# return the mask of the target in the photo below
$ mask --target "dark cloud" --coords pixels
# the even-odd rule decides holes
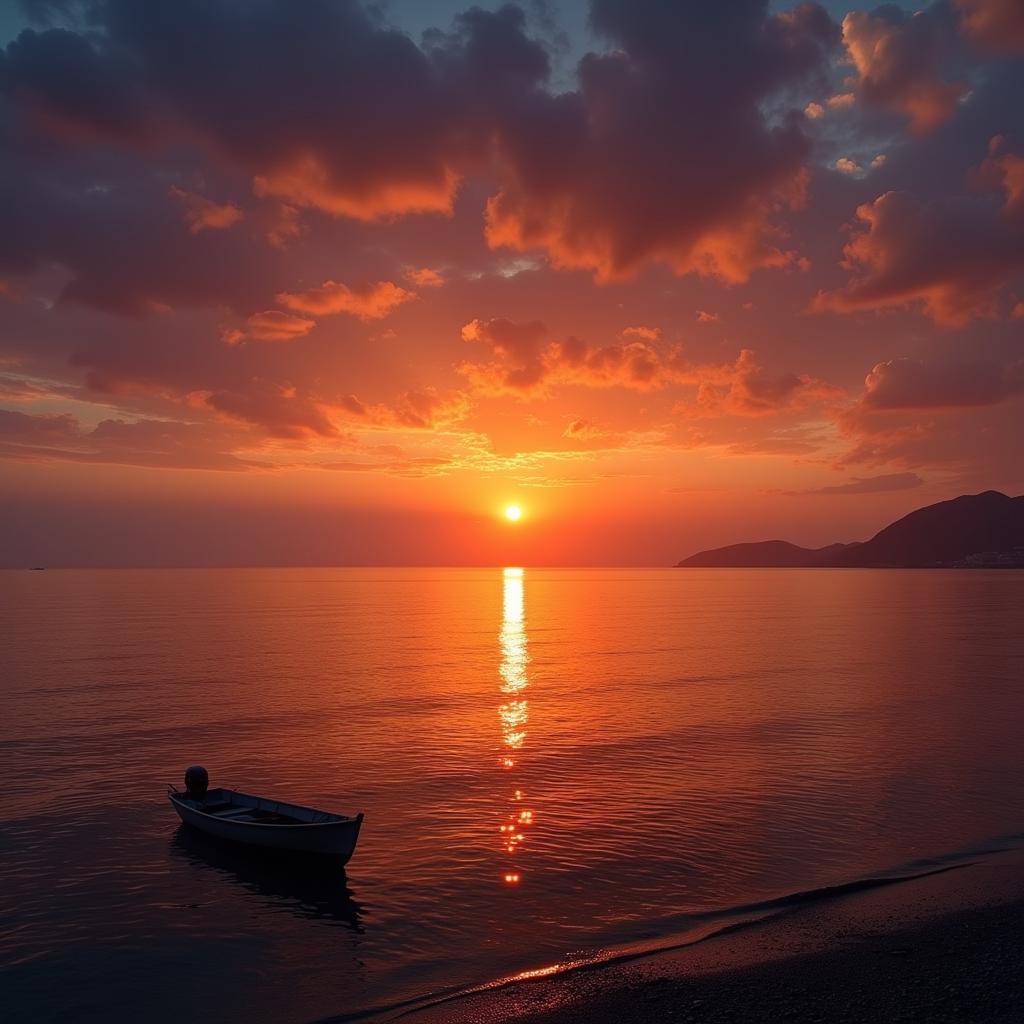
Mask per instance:
[[[994,358],[966,360],[961,355],[939,359],[895,359],[877,364],[867,376],[863,395],[855,404],[839,412],[836,421],[841,434],[853,443],[838,461],[838,465],[892,465],[906,467],[957,465],[980,481],[997,466],[1002,473],[1020,463],[1014,439],[1019,430],[1021,403],[1014,400],[1024,396],[1024,361],[1012,357],[1001,362]]]
[[[0,54],[0,202],[8,213],[0,239],[0,274],[30,275],[56,263],[72,275],[60,297],[111,312],[138,315],[168,308],[226,306],[243,316],[267,307],[286,283],[281,249],[302,234],[296,211],[302,206],[362,221],[423,211],[449,212],[462,173],[485,162],[496,119],[548,73],[543,46],[526,38],[523,12],[511,5],[496,12],[468,11],[448,35],[435,34],[427,50],[384,24],[375,9],[352,0],[310,2],[299,9],[283,0],[256,3],[95,0],[77,32],[64,28],[25,31]],[[75,21],[67,12],[43,4],[39,20]],[[202,182],[218,178],[216,200]]]
[[[150,132],[143,90],[129,87],[137,84],[138,69],[127,52],[104,45],[98,45],[95,36],[59,28],[50,28],[42,32],[26,30],[8,45],[0,60],[0,91],[12,97],[30,117],[39,119],[48,132],[71,141],[88,141],[107,137],[131,143],[139,143]]]
[[[65,414],[34,415],[12,410],[0,409],[0,436],[3,440],[21,443],[48,444],[65,442],[77,436],[78,424],[73,416]]]
[[[770,437],[761,439],[735,442],[727,446],[726,451],[731,455],[757,455],[798,456],[811,454],[820,450],[821,445],[812,441],[802,440],[795,438],[785,438]]]
[[[502,188],[488,203],[487,230],[491,245],[545,250],[555,266],[585,268],[603,280],[626,277],[647,263],[666,263],[679,273],[696,272],[742,281],[756,268],[786,266],[792,259],[772,221],[776,210],[801,202],[809,144],[797,115],[770,121],[763,111],[773,97],[822,69],[837,32],[820,7],[806,4],[784,15],[769,15],[767,3],[754,0],[718,5],[695,5],[670,2],[638,4],[621,0],[594,0],[591,18],[594,29],[611,42],[612,53],[586,55],[579,65],[579,92],[537,97],[516,117],[498,126]]]
[[[820,7],[808,3],[786,14],[770,15],[766,0],[745,0],[720,7],[595,0],[591,22],[614,49],[582,59],[578,91],[555,94],[544,89],[550,70],[546,49],[527,35],[524,11],[511,4],[493,12],[474,8],[457,17],[452,31],[427,33],[423,48],[383,23],[374,9],[351,0],[295,5],[276,0],[245,5],[219,0],[99,0],[91,6],[90,31],[27,30],[9,46],[0,66],[0,88],[10,110],[50,145],[115,147],[140,162],[157,155],[165,162],[183,146],[210,165],[240,173],[257,196],[365,221],[418,212],[449,212],[461,177],[496,167],[501,186],[488,205],[487,233],[492,245],[543,249],[558,265],[584,267],[602,278],[623,277],[650,261],[739,281],[759,266],[782,266],[792,261],[773,219],[778,208],[801,201],[810,146],[797,116],[766,114],[782,94],[823,69],[838,32]],[[121,189],[100,183],[105,199],[82,195],[88,175],[81,170],[73,197],[40,194],[9,246],[27,267],[49,257],[91,277],[88,261],[65,236],[95,231],[97,219],[146,226],[120,244],[117,230],[109,260],[131,270],[129,243],[149,239],[156,251],[177,256],[184,282],[142,261],[118,295],[109,280],[76,282],[68,296],[119,311],[137,312],[155,303],[207,304],[221,290],[237,309],[240,297],[202,259],[184,259],[182,242],[167,246],[168,225],[155,226],[152,210],[115,209],[127,201]],[[171,196],[186,204],[189,232],[203,238],[248,216],[233,198],[214,201],[201,192],[172,183]],[[69,229],[38,231],[44,206]],[[218,261],[231,263],[225,242]]]
[[[922,10],[911,13],[894,4],[883,5],[871,12],[853,11],[843,19],[843,39],[858,76],[856,97],[866,106],[900,113],[906,116],[915,132],[926,133],[950,117],[969,88],[966,81],[949,80],[946,71],[961,48],[955,19],[947,3],[940,0]]]
[[[724,454],[799,456],[834,449],[836,438],[796,433],[796,423],[831,424],[842,392],[820,377],[848,384],[877,362],[863,397],[839,421],[852,462],[931,461],[981,443],[969,425],[1018,409],[1019,369],[1004,348],[1015,321],[926,334],[907,317],[832,320],[830,345],[814,337],[821,321],[785,320],[819,286],[819,307],[844,311],[912,306],[954,326],[1009,313],[1024,297],[1024,158],[1017,4],[988,0],[937,2],[916,17],[888,7],[847,20],[847,44],[858,58],[856,83],[835,60],[840,32],[818,5],[780,13],[765,0],[710,3],[594,1],[591,19],[597,45],[572,74],[561,74],[520,8],[470,9],[417,45],[373,6],[350,0],[152,0],[36,1],[40,25],[0,52],[0,308],[4,314],[0,393],[29,410],[94,401],[122,410],[100,432],[64,416],[6,420],[5,453],[161,465],[224,464],[253,452],[307,449],[313,460],[354,444],[346,426],[372,433],[442,430],[468,421],[462,443],[519,451],[525,438],[582,448],[686,434]],[[336,467],[421,475],[441,470],[414,454],[356,454]],[[573,388],[570,405],[526,424],[512,398],[540,398]],[[761,266],[808,271],[759,276],[739,293],[670,277],[672,272],[741,282]],[[470,321],[461,346],[454,328],[483,309],[521,316]],[[635,286],[593,290],[590,279],[620,280],[648,269]],[[856,216],[839,273],[840,225]],[[813,171],[845,157],[857,175]],[[388,315],[388,332],[362,326]],[[445,441],[423,438],[430,459]],[[552,275],[544,262],[584,273]]]
[[[136,316],[173,308],[224,305],[244,314],[269,301],[282,272],[281,253],[269,246],[254,246],[250,235],[237,229],[191,231],[197,220],[189,221],[161,174],[136,155],[114,154],[102,149],[75,147],[69,150],[26,130],[0,102],[0,146],[6,151],[0,166],[0,205],[5,210],[0,240],[0,274],[30,276],[57,264],[69,274],[58,298],[115,313]]]
[[[791,496],[816,495],[862,495],[910,489],[923,485],[924,481],[916,472],[902,472],[863,478],[856,478],[845,484],[831,485],[809,490],[783,492]]]
[[[137,142],[153,131],[183,130],[253,176],[259,193],[353,217],[369,219],[414,210],[448,210],[456,180],[448,151],[450,127],[443,86],[425,54],[404,34],[386,28],[372,12],[354,1],[305,3],[298,17],[294,5],[282,2],[239,4],[216,0],[159,0],[141,5],[129,0],[109,0],[98,5],[99,21],[105,31],[94,43],[107,67],[126,68],[118,81],[124,95],[142,95],[148,119],[137,127]],[[79,110],[80,119],[89,121],[92,110]]]
[[[919,303],[936,321],[957,326],[974,317],[995,314],[999,292],[1024,268],[1024,158],[1002,151],[1002,139],[992,140],[993,154],[973,174],[975,186],[1002,191],[1002,199],[980,195],[927,200],[905,191],[890,191],[859,207],[856,214],[864,229],[853,234],[844,251],[848,268],[860,274],[845,290],[819,294],[813,308],[844,311]]]
[[[838,426],[851,445],[836,461],[837,467],[862,466],[955,471],[973,487],[984,486],[996,479],[1010,481],[1006,486],[1017,487],[1020,474],[1020,454],[1015,439],[1020,432],[1020,412],[1018,404],[1008,402],[984,407],[929,410],[874,410],[860,403],[839,417]]]
[[[1018,0],[953,0],[954,7],[959,13],[963,31],[975,42],[997,53],[1024,52],[1024,5]]]
[[[681,411],[706,415],[766,416],[836,401],[844,396],[843,390],[805,374],[772,374],[757,362],[754,352],[744,348],[731,366],[709,373],[707,369],[694,368],[699,382],[695,408],[685,408]]]
[[[243,390],[219,390],[200,396],[205,405],[229,418],[260,427],[271,437],[290,440],[306,440],[312,438],[340,438],[341,434],[331,418],[326,404],[290,385],[264,380],[250,380]]]
[[[459,16],[452,33],[430,32],[426,50],[384,23],[376,7],[351,0],[311,0],[299,9],[283,0],[243,4],[222,0],[99,0],[91,6],[91,32],[81,35],[59,29],[24,32],[9,49],[0,83],[22,108],[69,133],[151,148],[182,140],[202,147],[250,177],[257,194],[347,217],[370,220],[415,212],[449,212],[464,162],[480,154],[496,116],[549,73],[544,47],[526,37],[524,12],[511,4],[493,13],[474,8]]]
[[[179,469],[246,470],[269,467],[269,463],[239,457],[230,451],[245,439],[220,431],[211,431],[205,425],[174,421],[105,419],[92,429],[85,429],[72,415],[32,414],[0,409],[0,457],[16,461],[56,461]]]
[[[903,358],[877,364],[866,378],[862,406],[874,410],[915,409],[937,409],[991,405],[1024,394],[1024,359],[1007,365],[978,361],[940,364]]]

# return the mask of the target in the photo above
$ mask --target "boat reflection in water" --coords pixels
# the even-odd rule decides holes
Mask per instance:
[[[171,853],[198,868],[213,869],[261,899],[264,906],[303,918],[345,927],[358,934],[364,933],[361,921],[363,910],[348,887],[345,869],[338,865],[284,852],[256,851],[209,836],[182,825],[175,832],[171,841]]]
[[[502,734],[501,766],[508,775],[509,812],[499,828],[503,851],[509,859],[502,876],[503,882],[510,885],[518,884],[523,876],[519,866],[520,848],[525,840],[525,831],[533,821],[533,812],[525,807],[526,794],[516,780],[518,761],[527,738],[528,701],[523,695],[529,683],[527,669],[529,660],[524,611],[524,574],[522,568],[505,568],[503,572],[503,613],[500,639],[502,658],[500,668],[500,691],[504,700],[499,709]]]

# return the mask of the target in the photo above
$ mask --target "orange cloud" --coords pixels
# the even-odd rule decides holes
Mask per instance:
[[[544,359],[547,328],[539,321],[518,323],[502,317],[486,321],[475,319],[464,325],[461,332],[463,341],[483,343],[489,347],[502,363],[485,365],[465,362],[458,369],[481,390],[505,390],[527,392],[542,384],[547,372]]]
[[[827,99],[827,106],[832,109],[849,109],[856,105],[856,97],[854,93],[844,93],[833,95]]]
[[[264,216],[264,232],[268,243],[276,248],[283,248],[293,239],[302,234],[302,226],[299,219],[299,210],[294,206],[283,203],[272,204],[269,213]]]
[[[253,178],[253,191],[256,196],[276,198],[297,206],[316,208],[331,214],[370,222],[412,213],[450,213],[460,177],[447,166],[424,167],[408,177],[386,178],[389,168],[382,168],[382,177],[364,176],[362,180],[342,181],[326,160],[305,153],[281,167]]]
[[[468,397],[458,391],[444,395],[431,388],[407,390],[389,411],[385,418],[404,426],[425,429],[431,429],[453,425],[465,418],[470,406]]]
[[[576,419],[567,426],[562,436],[567,438],[578,437],[587,438],[602,434],[601,430],[588,421],[583,419]]]
[[[204,230],[220,230],[230,227],[242,219],[243,215],[241,209],[233,202],[218,204],[197,193],[185,191],[173,185],[168,193],[174,198],[181,202],[185,208],[185,219],[191,233],[196,234]]]
[[[687,416],[728,415],[747,417],[773,416],[783,412],[799,411],[818,404],[834,402],[845,396],[843,390],[811,376],[792,374],[772,375],[758,364],[753,351],[743,348],[733,364],[722,366],[694,366],[691,371],[691,378],[697,385],[696,404],[680,404],[675,411]]]
[[[626,338],[634,338],[649,341],[656,341],[660,339],[662,333],[660,328],[640,325],[625,328],[622,332],[622,336]]]
[[[405,457],[384,461],[364,461],[320,462],[316,464],[318,469],[345,472],[378,472],[390,475],[418,479],[431,476],[441,475],[453,468],[453,460],[445,457]]]
[[[572,442],[571,449],[581,451],[597,451],[615,448],[620,449],[638,444],[651,443],[655,435],[644,435],[607,429],[585,418],[577,418],[570,422],[561,435],[561,439]],[[659,435],[657,441],[663,440]]]
[[[648,340],[630,340],[620,345],[595,347],[572,336],[562,341],[550,341],[546,327],[538,321],[518,323],[500,317],[489,321],[473,320],[462,329],[463,340],[488,345],[497,359],[486,363],[464,362],[457,367],[478,392],[496,394],[507,393],[523,395],[542,394],[550,385],[572,383],[595,387],[623,386],[641,389],[664,387],[666,368],[661,355]]]
[[[422,268],[411,268],[407,270],[405,276],[407,280],[419,287],[428,288],[441,287],[445,282],[444,276],[439,272],[428,267]]]
[[[229,344],[236,344],[247,338],[261,341],[286,342],[295,340],[309,333],[316,324],[314,320],[289,314],[278,310],[268,310],[251,315],[246,322],[249,331],[244,334],[237,331],[228,331],[221,337]]]
[[[353,288],[328,279],[319,287],[296,293],[283,292],[276,295],[276,301],[292,310],[321,316],[342,313],[353,315],[364,321],[369,321],[384,318],[400,305],[415,298],[415,293],[402,288],[390,281],[382,281]]]
[[[463,340],[489,345],[497,359],[484,363],[463,362],[458,368],[478,393],[541,396],[555,385],[576,385],[594,388],[620,387],[641,391],[680,386],[696,388],[696,401],[677,404],[676,413],[692,417],[716,415],[758,416],[793,410],[842,397],[843,391],[807,375],[771,376],[757,363],[753,352],[744,348],[732,364],[703,364],[687,361],[677,346],[661,347],[648,340],[631,340],[618,345],[594,346],[572,337],[562,341],[552,341],[541,322],[517,323],[500,318],[489,321],[474,320],[463,328]]]

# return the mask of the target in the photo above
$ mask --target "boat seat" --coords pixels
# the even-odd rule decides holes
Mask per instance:
[[[227,810],[214,812],[218,818],[235,818],[250,814],[253,809],[248,807],[241,807],[230,805]]]

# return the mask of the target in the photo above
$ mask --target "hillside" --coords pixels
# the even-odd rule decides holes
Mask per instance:
[[[679,567],[894,567],[914,568],[963,565],[978,566],[1024,566],[1024,497],[1011,498],[997,491],[987,491],[980,494],[963,496],[919,509],[885,527],[866,542],[857,544],[835,544],[821,549],[808,549],[780,540],[737,544],[698,553],[677,563]]]
[[[830,564],[839,553],[852,545],[835,544],[819,549],[804,548],[781,540],[770,540],[761,542],[743,543],[701,552],[677,564],[688,567],[806,567]]]

